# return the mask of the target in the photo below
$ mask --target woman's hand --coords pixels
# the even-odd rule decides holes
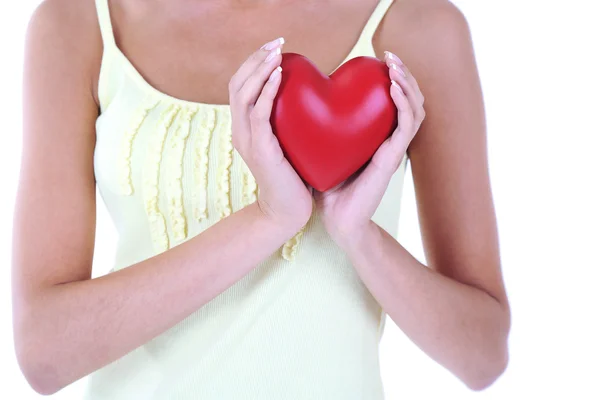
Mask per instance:
[[[259,189],[258,204],[264,214],[279,221],[292,224],[297,230],[308,221],[312,212],[312,197],[307,187],[284,156],[277,139],[274,135],[270,123],[270,118],[273,102],[281,81],[281,47],[284,42],[282,38],[266,44],[248,58],[230,80],[229,88],[232,119],[232,138],[234,146],[250,169],[257,182]]]
[[[409,144],[418,130],[425,116],[423,105],[424,98],[415,79],[399,58],[390,52],[386,52],[385,62],[388,66],[391,83],[390,93],[398,110],[398,126],[391,136],[380,146],[365,169],[334,188],[326,192],[315,192],[316,205],[327,230],[337,243],[343,247],[347,244],[352,237],[356,238],[364,228],[368,226],[386,190],[392,176],[399,166],[405,154]]]

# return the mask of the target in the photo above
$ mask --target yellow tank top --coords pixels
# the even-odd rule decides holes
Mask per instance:
[[[264,400],[383,400],[378,351],[386,315],[360,279],[348,259],[327,234],[317,214],[313,213],[307,225],[278,251],[221,294],[172,328],[117,360],[91,374],[86,383],[85,399],[135,400],[139,399]],[[256,200],[258,185],[231,142],[231,119],[229,106],[184,101],[160,92],[148,83],[117,47],[114,39],[107,0],[95,0],[104,46],[98,89],[101,111],[96,123],[97,139],[94,157],[94,170],[100,194],[115,224],[119,236],[113,272],[165,251],[193,237],[215,223]],[[394,237],[397,233],[403,181],[407,160],[406,156],[393,178],[373,219]],[[393,0],[381,0],[345,61],[360,55],[375,56],[371,37]]]

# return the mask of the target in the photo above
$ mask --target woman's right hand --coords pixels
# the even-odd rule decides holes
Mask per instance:
[[[285,157],[277,139],[274,135],[270,123],[270,119],[273,103],[281,82],[281,47],[284,42],[282,38],[266,44],[248,58],[234,75],[229,83],[229,91],[232,119],[232,137],[233,145],[240,154],[252,173],[259,187],[258,206],[265,215],[282,222],[296,225],[298,229],[308,221],[312,212],[312,196],[307,187]]]

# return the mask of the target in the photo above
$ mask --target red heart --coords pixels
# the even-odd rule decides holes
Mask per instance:
[[[274,132],[286,157],[302,179],[318,191],[325,191],[334,187],[348,178],[368,162],[378,148],[393,131],[397,124],[397,110],[389,92],[391,83],[386,63],[372,57],[359,57],[351,59],[340,67],[329,77],[320,72],[312,62],[303,56],[293,53],[284,53],[282,63],[282,82],[274,102],[271,122]]]

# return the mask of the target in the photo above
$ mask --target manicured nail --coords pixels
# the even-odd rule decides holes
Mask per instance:
[[[272,50],[283,45],[285,42],[284,38],[282,37],[267,43],[260,48],[263,50],[268,50],[266,51]]]
[[[281,48],[279,47],[278,46],[275,50],[271,51],[271,52],[265,60],[266,63],[270,62],[272,60],[277,56],[281,54]]]
[[[272,81],[276,79],[278,75],[282,72],[282,68],[279,66],[272,72],[269,78],[269,81]]]
[[[394,61],[400,65],[403,65],[403,63],[399,58],[399,57],[392,53],[388,51],[385,51],[384,53],[386,57],[386,58],[390,59]]]
[[[394,80],[391,81],[392,85],[392,86],[396,87],[401,93],[404,93],[400,85]]]

